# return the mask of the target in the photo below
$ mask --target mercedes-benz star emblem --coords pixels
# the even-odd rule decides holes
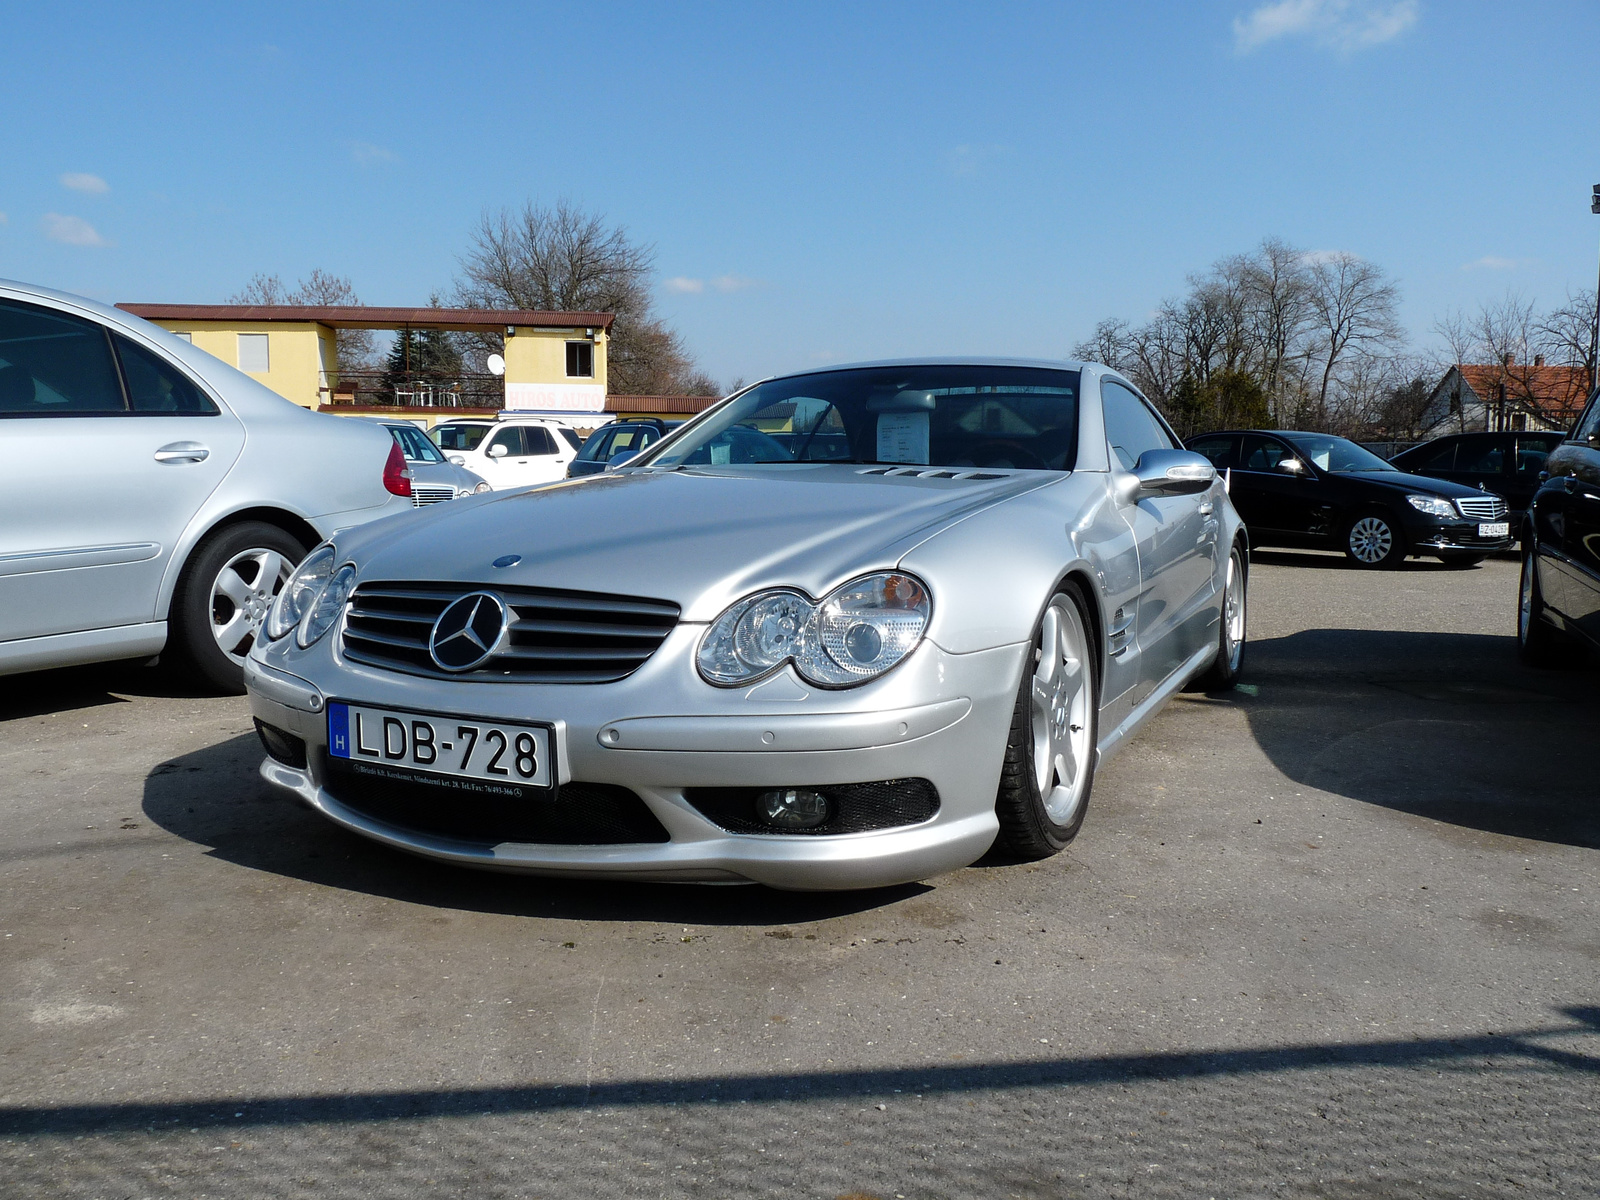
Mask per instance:
[[[445,671],[462,672],[480,666],[492,656],[502,639],[509,623],[509,615],[505,605],[497,596],[486,592],[474,592],[455,600],[444,609],[434,623],[428,645],[432,660]]]

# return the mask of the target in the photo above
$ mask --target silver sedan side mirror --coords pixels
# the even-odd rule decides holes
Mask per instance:
[[[1208,490],[1217,478],[1215,466],[1201,454],[1183,450],[1153,450],[1143,453],[1135,466],[1133,474],[1136,484],[1133,490],[1135,499],[1161,495],[1182,495],[1199,493]]]

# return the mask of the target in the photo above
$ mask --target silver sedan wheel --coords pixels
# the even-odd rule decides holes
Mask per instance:
[[[1057,826],[1070,825],[1084,801],[1091,770],[1088,707],[1093,698],[1087,635],[1076,606],[1064,596],[1055,596],[1044,614],[1031,690],[1034,781],[1048,818]]]
[[[1241,659],[1245,637],[1246,615],[1246,595],[1240,553],[1236,550],[1229,555],[1223,603],[1223,630],[1225,639],[1224,650],[1229,671],[1237,673]]]
[[[221,651],[234,663],[242,665],[254,642],[277,594],[292,573],[294,563],[275,550],[253,547],[235,555],[225,564],[212,583],[209,608],[212,635]]]
[[[1384,560],[1391,552],[1394,542],[1393,534],[1387,522],[1378,517],[1368,516],[1356,521],[1351,528],[1348,539],[1350,553],[1361,562],[1374,565]]]

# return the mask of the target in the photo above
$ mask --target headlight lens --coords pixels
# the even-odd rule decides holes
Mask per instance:
[[[767,591],[736,602],[715,621],[702,640],[696,659],[702,676],[716,685],[731,686],[753,681],[792,661],[800,675],[810,683],[830,687],[849,686],[881,676],[910,653],[921,639],[932,608],[926,587],[912,576],[891,571],[851,581],[815,604],[799,592],[784,590]]]
[[[305,558],[279,593],[265,623],[268,639],[277,640],[296,627],[311,610],[332,576],[337,557],[331,545],[322,545]]]
[[[1439,497],[1422,495],[1408,495],[1407,500],[1416,510],[1435,516],[1445,518],[1452,518],[1457,515],[1456,510],[1452,502]]]
[[[334,623],[343,610],[355,586],[356,571],[353,565],[347,563],[337,571],[312,604],[300,623],[296,638],[297,644],[303,648],[309,647],[322,637]]]
[[[491,484],[487,481],[480,481],[473,490],[473,494],[480,494],[492,490]]]

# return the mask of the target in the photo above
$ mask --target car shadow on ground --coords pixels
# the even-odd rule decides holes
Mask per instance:
[[[1341,552],[1329,551],[1271,548],[1273,549],[1252,548],[1250,555],[1251,563],[1336,571],[1374,570],[1358,566]],[[1404,560],[1392,570],[1400,572],[1456,572],[1475,569],[1479,564],[1468,566],[1457,563],[1445,563],[1437,559],[1412,557]]]
[[[759,886],[718,886],[566,880],[472,870],[406,854],[350,833],[263,782],[256,771],[264,752],[254,735],[242,735],[159,764],[146,778],[142,808],[149,820],[178,837],[209,847],[211,855],[241,866],[307,882],[439,908],[545,918],[628,921],[638,920],[696,925],[787,925],[844,916],[894,903],[934,890],[920,883],[858,892],[786,893]]]
[[[1260,691],[1223,701],[1243,706],[1254,738],[1280,772],[1304,785],[1464,829],[1600,849],[1600,790],[1594,755],[1600,712],[1600,675],[1585,667],[1539,672],[1520,663],[1513,638],[1471,634],[1321,629],[1251,643],[1244,678]]]
[[[183,681],[167,670],[137,662],[127,662],[69,667],[7,676],[0,683],[0,722],[52,713],[85,709],[127,702],[125,696],[180,698],[215,698],[217,693]]]

